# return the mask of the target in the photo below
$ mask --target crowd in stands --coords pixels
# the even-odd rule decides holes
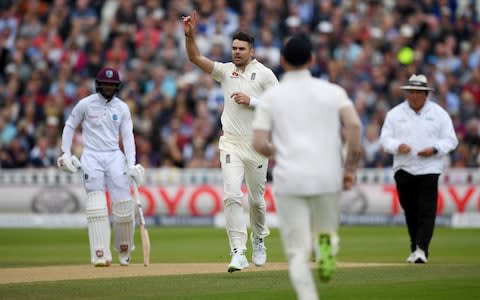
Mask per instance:
[[[196,38],[201,53],[214,60],[230,61],[231,34],[240,29],[255,35],[256,58],[269,67],[281,78],[280,47],[285,37],[296,31],[308,32],[314,42],[316,62],[310,69],[313,75],[339,84],[346,88],[363,121],[363,167],[376,168],[391,167],[392,157],[383,152],[378,142],[379,132],[387,110],[404,100],[400,87],[411,74],[425,73],[435,89],[430,99],[445,107],[452,117],[460,143],[448,162],[451,167],[479,167],[480,158],[480,2],[473,0],[344,0],[231,0],[176,0],[172,1],[152,0],[1,0],[0,9],[0,168],[53,167],[60,152],[61,131],[74,103],[95,91],[94,80],[97,71],[106,65],[119,70],[123,84],[119,95],[130,107],[133,117],[138,162],[147,168],[164,167],[193,168],[219,168],[217,142],[221,134],[220,119],[223,103],[223,95],[219,85],[188,61],[185,50],[182,17],[197,9],[200,15],[199,28]],[[81,154],[81,131],[77,132],[74,152]]]

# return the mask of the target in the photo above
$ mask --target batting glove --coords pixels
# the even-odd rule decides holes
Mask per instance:
[[[137,164],[134,166],[128,167],[127,172],[127,174],[132,181],[133,179],[136,183],[140,183],[142,181],[145,171],[145,170],[142,165],[138,164]]]
[[[57,166],[64,171],[70,173],[76,173],[81,166],[80,162],[76,156],[64,153],[64,154],[57,159]]]

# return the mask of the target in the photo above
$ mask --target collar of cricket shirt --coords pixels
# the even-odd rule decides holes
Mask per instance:
[[[240,74],[246,73],[247,71],[250,67],[252,65],[257,63],[257,60],[255,58],[251,58],[253,59],[245,66],[245,70],[243,72],[241,69],[236,66],[235,67],[235,72],[239,73]]]
[[[305,69],[300,69],[302,70],[293,70],[286,72],[283,76],[284,79],[297,78],[306,78],[311,77],[311,74],[309,70]]]

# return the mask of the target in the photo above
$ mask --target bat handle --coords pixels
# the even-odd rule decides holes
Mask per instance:
[[[140,225],[145,225],[145,221],[142,207],[140,202],[140,198],[138,189],[138,185],[136,181],[134,180],[132,180],[133,190],[134,194],[134,198],[136,203],[137,208],[140,222]]]
[[[142,204],[137,204],[138,209],[139,213],[140,223],[143,227],[145,225],[145,221],[143,211],[141,205]]]

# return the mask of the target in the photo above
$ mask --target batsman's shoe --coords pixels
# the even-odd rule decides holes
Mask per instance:
[[[94,262],[94,266],[97,267],[106,267],[110,266],[111,263],[112,262],[103,257],[100,258],[97,258]]]
[[[423,264],[427,263],[428,260],[427,260],[425,252],[421,249],[417,247],[417,248],[414,253],[415,254],[414,259],[414,263],[417,264]]]
[[[251,233],[250,238],[251,238],[252,248],[252,262],[257,266],[261,266],[265,265],[267,258],[266,248],[265,246],[264,239],[255,237],[253,233]]]
[[[128,266],[130,261],[130,258],[128,250],[127,252],[119,252],[119,262],[121,266]]]
[[[236,271],[240,271],[249,267],[249,264],[247,259],[243,251],[234,251],[232,254],[231,262],[228,266],[228,272],[231,273]]]
[[[329,234],[321,234],[319,237],[319,250],[318,271],[320,280],[327,282],[330,280],[336,268],[336,259],[332,252],[331,242]]]

